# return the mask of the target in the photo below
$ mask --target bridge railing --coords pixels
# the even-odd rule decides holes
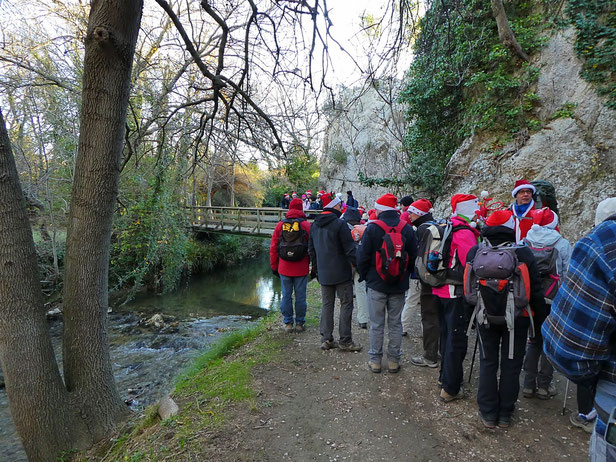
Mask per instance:
[[[206,231],[219,232],[225,232],[237,234],[249,234],[265,236],[271,236],[278,222],[284,218],[287,210],[285,209],[270,207],[264,207],[260,208],[254,207],[216,207],[198,206],[196,207],[186,207],[189,211],[192,223],[194,228]],[[310,217],[321,212],[317,210],[304,211]]]

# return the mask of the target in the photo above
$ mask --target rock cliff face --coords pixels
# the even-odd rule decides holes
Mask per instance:
[[[513,201],[510,192],[515,181],[520,178],[549,180],[555,185],[561,216],[561,230],[568,239],[576,240],[593,226],[595,206],[606,197],[616,196],[616,112],[607,108],[592,86],[580,77],[581,61],[577,58],[573,49],[575,34],[571,28],[556,33],[542,51],[535,58],[533,64],[541,69],[536,91],[539,98],[538,118],[544,125],[539,131],[520,135],[496,154],[489,146],[492,140],[482,135],[476,135],[466,140],[455,153],[448,164],[445,185],[446,194],[435,203],[437,214],[442,217],[450,213],[449,198],[454,193],[471,193],[479,195],[482,190],[487,190],[497,199],[507,203]],[[401,163],[400,142],[395,137],[381,141],[382,157],[361,149],[341,168],[324,169],[324,183],[340,190],[357,178],[357,172],[365,165],[372,165],[376,176],[385,176]],[[366,143],[380,138],[384,131],[370,125],[377,122],[377,118],[370,118],[370,111],[376,112],[379,100],[369,97],[369,92],[364,97],[373,105],[363,103],[362,120],[369,122],[361,133]],[[331,125],[326,147],[335,145],[342,134],[334,132],[345,130],[344,124]],[[361,199],[378,197],[382,190],[361,188]],[[336,183],[333,176],[339,176],[343,181]],[[390,153],[398,154],[389,159]],[[554,118],[557,111],[561,117]],[[567,106],[567,111],[558,111]]]
[[[324,142],[324,150],[321,167],[321,182],[324,189],[342,192],[344,198],[346,191],[351,190],[360,204],[371,208],[376,198],[391,190],[376,186],[371,187],[361,186],[357,173],[362,172],[368,177],[389,177],[403,166],[404,156],[401,149],[403,136],[407,130],[402,107],[396,103],[399,82],[394,80],[380,82],[376,85],[363,89],[348,90],[340,96],[335,108],[327,110],[328,124]],[[403,195],[406,191],[393,191]]]

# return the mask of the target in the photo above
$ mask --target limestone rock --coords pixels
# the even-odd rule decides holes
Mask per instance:
[[[168,396],[165,396],[159,401],[158,406],[158,414],[162,420],[167,419],[178,414],[179,410],[178,405],[174,402],[172,398]]]

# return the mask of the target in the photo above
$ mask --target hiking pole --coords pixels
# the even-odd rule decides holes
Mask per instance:
[[[563,406],[561,414],[563,417],[565,414],[566,408],[567,398],[570,382],[570,381],[568,378],[567,381],[565,393]]]
[[[472,373],[476,356],[477,349],[478,343],[478,339],[479,335],[477,331],[476,333],[476,339],[471,364],[469,373],[468,382],[470,385],[471,381]]]

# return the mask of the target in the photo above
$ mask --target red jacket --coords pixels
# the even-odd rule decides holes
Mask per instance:
[[[307,251],[305,257],[299,261],[287,261],[279,258],[278,253],[278,244],[282,229],[282,220],[277,225],[272,236],[270,247],[270,266],[273,271],[278,271],[279,274],[290,277],[299,277],[308,275],[309,271],[309,256]],[[301,211],[295,209],[291,209],[286,214],[286,218],[292,219],[295,218],[302,218],[306,219],[306,215]],[[309,222],[305,220],[300,225],[306,232],[309,236],[310,226]]]

